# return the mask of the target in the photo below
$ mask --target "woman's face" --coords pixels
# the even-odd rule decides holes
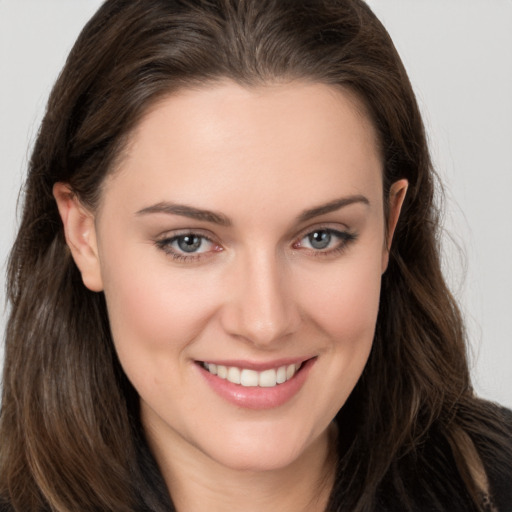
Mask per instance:
[[[387,263],[381,163],[374,130],[355,96],[324,85],[299,83],[246,88],[227,81],[208,87],[184,90],[157,103],[139,124],[118,169],[106,181],[99,209],[83,234],[90,245],[86,265],[73,250],[86,284],[96,290],[104,289],[114,342],[122,366],[140,396],[142,419],[152,446],[171,453],[192,454],[232,468],[266,470],[288,466],[326,435],[328,425],[351,393],[365,366],[372,344],[378,308],[381,277]],[[390,227],[392,232],[406,184],[399,181],[392,190]]]

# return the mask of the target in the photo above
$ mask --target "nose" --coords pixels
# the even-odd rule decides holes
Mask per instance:
[[[284,262],[280,262],[276,256],[263,253],[245,258],[236,265],[228,279],[229,283],[228,299],[223,309],[222,316],[223,329],[231,335],[242,338],[260,348],[272,348],[279,342],[296,332],[301,321],[300,309],[294,297],[290,284],[290,271]]]

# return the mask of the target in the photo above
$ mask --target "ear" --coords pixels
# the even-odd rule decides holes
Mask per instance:
[[[386,237],[385,242],[385,246],[383,250],[382,271],[383,273],[386,269],[389,261],[389,254],[395,229],[397,224],[408,187],[408,181],[405,179],[401,179],[392,184],[390,190],[388,198],[388,213]]]
[[[53,188],[53,192],[63,224],[66,242],[72,254],[74,260],[81,273],[85,286],[92,291],[98,292],[103,290],[103,284],[101,276],[94,219],[94,215],[82,205],[77,197],[66,183],[57,182]]]

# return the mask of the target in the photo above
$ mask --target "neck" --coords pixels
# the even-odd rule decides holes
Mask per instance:
[[[331,428],[312,444],[308,448],[301,456],[286,467],[265,471],[254,471],[233,469],[221,465],[199,451],[191,455],[189,450],[177,450],[174,443],[172,453],[167,453],[164,446],[152,446],[177,512],[195,512],[199,510],[207,510],[211,512],[223,512],[227,510],[242,510],[246,512],[259,512],[263,510],[271,510],[275,512],[325,512],[333,484],[336,459],[334,446],[335,429]]]

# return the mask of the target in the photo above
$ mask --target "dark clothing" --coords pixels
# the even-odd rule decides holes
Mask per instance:
[[[428,461],[428,465],[419,467],[415,464],[415,457],[411,456],[409,461],[406,457],[398,465],[402,475],[406,474],[410,477],[404,481],[405,489],[408,499],[406,504],[394,491],[392,470],[377,491],[377,500],[372,512],[479,512],[465,486],[458,469],[448,442],[433,427],[431,435],[423,448],[423,459]],[[498,466],[483,453],[479,453],[486,471],[490,487],[490,495],[482,497],[485,512],[512,512],[512,460],[504,467]],[[158,497],[158,503],[154,502],[149,509],[141,508],[140,512],[166,512],[174,510],[159,471],[144,442],[140,452],[141,467],[145,468],[143,472],[159,488]],[[512,411],[502,410],[507,429],[510,434],[510,445],[512,451]],[[327,512],[338,512],[338,508],[329,508]],[[438,478],[442,474],[442,481]]]
[[[376,495],[375,507],[371,507],[371,512],[483,512],[512,512],[512,461],[508,461],[504,464],[499,464],[484,451],[478,450],[487,474],[490,487],[490,495],[482,497],[483,509],[476,507],[463,482],[448,442],[433,429],[422,447],[422,455],[420,459],[412,455],[406,456],[392,464],[386,476],[379,486]],[[139,438],[138,448],[139,463],[134,480],[140,482],[139,503],[136,512],[171,512],[175,511],[169,496],[160,471],[144,440]],[[503,410],[503,417],[510,436],[510,446],[512,451],[512,411]],[[0,512],[12,512],[11,506],[6,503],[0,503]],[[336,501],[334,498],[328,512],[339,512],[339,508],[335,506]],[[395,492],[402,488],[404,493]],[[422,460],[422,464],[417,464],[417,460]]]

